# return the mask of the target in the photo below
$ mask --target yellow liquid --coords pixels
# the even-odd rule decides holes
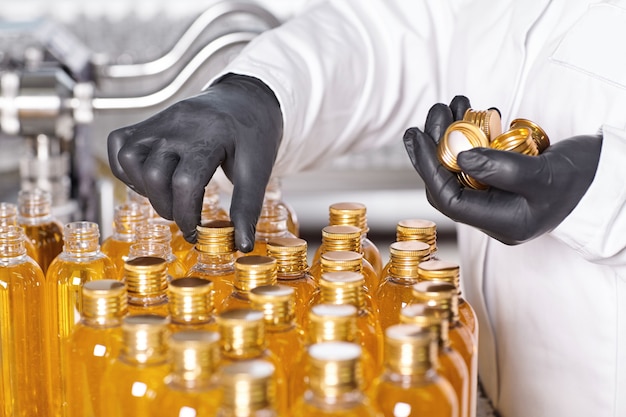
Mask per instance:
[[[300,328],[303,328],[305,316],[308,314],[309,302],[317,287],[316,283],[308,273],[303,273],[294,277],[278,274],[278,284],[288,286],[294,288],[295,308],[295,318],[296,322]]]
[[[122,332],[119,326],[105,328],[93,327],[82,323],[77,324],[66,346],[70,360],[68,362],[66,391],[68,404],[68,412],[70,417],[104,416],[102,406],[108,399],[101,396],[101,387],[103,383],[105,373],[119,353],[122,342]]]
[[[381,283],[376,291],[375,297],[378,303],[380,324],[383,331],[390,326],[400,322],[400,310],[415,300],[412,294],[412,286],[415,282],[395,280],[390,277],[386,277]]]
[[[370,293],[374,293],[379,284],[380,280],[372,265],[363,257],[362,263],[362,267],[360,272],[363,274],[365,282],[365,286]],[[315,282],[319,282],[321,275],[321,265],[319,261],[313,263],[310,269],[310,274],[313,278]],[[374,304],[376,305],[376,301],[377,300],[373,299]]]
[[[463,359],[459,353],[449,348],[441,349],[439,349],[437,370],[439,374],[449,381],[453,388],[457,399],[458,406],[458,417],[469,416],[469,375],[468,370]]]
[[[214,417],[217,413],[217,409],[221,402],[222,393],[217,387],[212,387],[202,390],[187,390],[177,387],[170,382],[161,386],[156,392],[156,397],[151,406],[151,416],[162,416],[183,417],[187,416],[202,417]]]
[[[169,372],[169,366],[166,361],[149,365],[131,364],[120,358],[113,362],[106,372],[101,385],[102,397],[107,399],[104,405],[104,414],[96,417],[155,417],[151,409],[152,401],[156,398],[157,392],[163,387],[165,378]]]
[[[35,249],[36,254],[33,258],[40,266],[45,275],[52,261],[63,251],[63,236],[62,227],[58,222],[54,222],[32,225],[21,225]]]
[[[225,299],[232,293],[234,289],[233,284],[235,277],[233,258],[231,256],[230,261],[220,264],[210,265],[199,262],[192,266],[188,271],[186,275],[188,277],[196,277],[208,280],[213,283],[213,303],[216,309],[216,312],[222,311],[220,308]],[[195,250],[191,253],[198,253]]]
[[[293,417],[309,417],[313,416],[320,417],[377,417],[377,413],[373,409],[371,405],[364,395],[355,395],[351,401],[345,401],[339,404],[328,404],[319,402],[309,396],[301,397],[297,402],[293,410]]]
[[[266,326],[266,336],[267,348],[272,352],[275,357],[280,359],[279,363],[283,370],[288,388],[288,405],[290,408],[295,399],[291,388],[292,382],[292,378],[294,378],[297,365],[301,362],[301,358],[304,352],[304,345],[299,328],[293,325],[283,330],[273,329],[270,327]]]
[[[478,324],[475,311],[472,307],[467,301],[460,297],[459,298],[459,303],[458,307],[459,311],[459,318],[462,324],[468,328],[472,334],[476,343],[478,342]]]
[[[45,415],[49,409],[47,390],[47,368],[45,346],[44,307],[44,277],[40,269],[32,259],[24,256],[7,263],[0,261],[0,415],[9,417],[27,417]]]
[[[117,240],[110,237],[104,241],[101,246],[101,251],[111,259],[116,266],[117,274],[115,277],[110,277],[108,278],[122,280],[124,273],[124,264],[128,257],[130,247],[135,241],[127,241]]]
[[[469,400],[469,410],[476,410],[477,396],[477,384],[478,354],[477,347],[470,329],[461,322],[451,326],[449,330],[450,347],[459,353],[466,365],[469,372],[469,392],[468,396]]]
[[[222,304],[218,306],[216,304],[216,310],[218,313],[224,311],[235,309],[251,309],[252,305],[251,301],[247,298],[245,298],[237,292],[234,292],[228,296],[222,303]]]
[[[383,266],[382,259],[380,252],[373,242],[366,237],[362,240],[362,250],[364,257],[372,266],[377,276],[378,277],[382,277]],[[372,291],[375,287],[372,287]]]
[[[143,315],[147,314],[163,316],[165,317],[169,316],[169,310],[167,301],[166,301],[155,304],[148,304],[144,305],[132,304],[128,303],[128,315]]]
[[[412,381],[408,378],[395,377],[389,374],[384,374],[374,388],[374,399],[377,408],[384,417],[395,417],[399,415],[409,417],[453,417],[458,415],[458,406],[453,388],[447,380],[435,374],[418,381]]]
[[[79,262],[69,260],[64,252],[52,262],[46,275],[45,287],[47,306],[46,305],[48,327],[47,336],[50,366],[50,383],[52,415],[60,415],[67,406],[65,399],[63,376],[62,370],[67,368],[65,364],[67,360],[61,346],[66,343],[73,329],[80,319],[80,314],[82,310],[82,297],[81,293],[84,283],[95,280],[104,279],[115,276],[116,270],[114,265],[110,259],[102,254],[87,258]]]
[[[171,333],[182,331],[204,331],[217,332],[219,331],[218,326],[214,319],[210,321],[205,323],[190,323],[176,322],[172,321],[169,325],[170,334]]]
[[[183,261],[179,258],[174,256],[171,260],[168,261],[167,268],[167,273],[172,279],[181,278],[187,276],[188,269]]]

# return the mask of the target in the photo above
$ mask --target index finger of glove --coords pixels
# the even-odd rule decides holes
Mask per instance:
[[[462,120],[467,110],[471,107],[470,100],[466,96],[460,95],[456,95],[453,99],[450,104],[450,108],[454,117],[454,121]]]
[[[119,161],[118,155],[123,146],[125,145],[128,139],[127,129],[118,129],[113,131],[108,135],[107,142],[107,147],[109,164],[113,174],[124,183],[129,184],[130,181]]]

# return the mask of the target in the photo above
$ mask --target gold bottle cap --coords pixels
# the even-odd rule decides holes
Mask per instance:
[[[253,360],[238,361],[223,367],[220,374],[220,381],[223,393],[222,408],[230,411],[229,415],[238,416],[251,416],[258,410],[275,407],[276,388],[274,375],[275,371],[274,365],[267,361],[258,359]]]
[[[439,308],[448,313],[451,323],[456,323],[459,321],[458,300],[458,289],[452,284],[443,282],[423,281],[413,285],[412,290],[412,295],[417,303],[424,303],[431,307]]]
[[[431,330],[436,338],[442,345],[447,346],[449,345],[449,339],[448,335],[449,327],[449,312],[436,307],[432,307],[422,303],[410,304],[400,310],[400,323],[409,324],[413,324],[422,327],[431,329]]]
[[[168,286],[167,263],[162,257],[143,256],[132,259],[126,261],[124,265],[124,279],[130,299],[134,297],[139,298],[147,298],[158,297],[166,294]]]
[[[234,309],[224,311],[217,316],[217,322],[221,338],[221,349],[223,356],[230,358],[247,359],[260,356],[265,349],[265,334],[264,315],[261,311],[250,309]]]
[[[249,298],[253,309],[263,311],[266,328],[272,328],[292,325],[295,318],[295,290],[291,287],[283,285],[267,285],[254,288],[250,291]]]
[[[431,254],[437,251],[436,239],[436,224],[432,221],[420,219],[406,219],[398,222],[396,226],[396,241],[404,241],[417,240],[429,244],[431,248]]]
[[[275,259],[267,256],[262,256],[252,255],[238,258],[235,262],[235,274],[234,285],[235,289],[241,292],[247,293],[257,286],[266,285],[273,285],[277,283],[277,263]]]
[[[279,275],[296,274],[300,274],[308,270],[307,257],[307,243],[304,239],[285,237],[271,238],[267,243],[267,248],[268,256],[276,259],[277,265],[277,271]]]
[[[213,301],[213,282],[197,277],[186,277],[172,280],[169,284],[168,291],[168,306],[172,322],[179,323],[197,324],[210,322],[213,317],[214,306]]]
[[[437,345],[431,329],[413,324],[399,324],[388,327],[385,331],[385,342],[384,357],[385,365],[393,372],[403,375],[415,375],[422,374],[432,368],[437,354]]]
[[[344,225],[355,226],[363,233],[367,233],[369,230],[367,223],[366,208],[365,204],[354,202],[338,202],[340,203],[335,203],[329,206],[329,225]]]
[[[123,344],[121,350],[121,354],[126,360],[137,363],[143,364],[161,362],[166,361],[168,348],[167,339],[169,337],[168,326],[170,321],[168,317],[156,315],[133,315],[124,317],[122,322]]]
[[[219,342],[220,338],[219,334],[215,332],[203,331],[182,331],[171,334],[169,341],[169,347],[171,354],[172,372],[173,378],[178,385],[184,386],[192,389],[207,385],[210,381],[216,370],[220,360]]]
[[[502,123],[500,113],[495,109],[491,109],[480,111],[472,109],[467,109],[464,115],[463,120],[471,123],[479,127],[483,131],[487,138],[491,140],[502,133]]]
[[[529,129],[531,132],[531,136],[537,147],[539,153],[541,153],[550,146],[550,141],[548,136],[545,132],[540,126],[533,122],[527,119],[519,118],[513,120],[510,125],[510,129],[514,129],[522,127]]]
[[[361,359],[362,349],[360,345],[348,342],[338,342],[335,341],[312,344],[308,349],[308,354],[310,367],[309,376],[309,387],[315,394],[325,397],[336,398],[342,395],[353,391],[359,389],[362,379]]]
[[[320,254],[320,265],[322,273],[327,272],[337,272],[342,271],[361,272],[363,261],[363,255],[360,253],[352,251],[331,251]]]
[[[63,239],[64,243],[63,250],[67,252],[79,254],[91,253],[99,250],[99,239],[100,235],[99,231],[99,227],[97,223],[84,221],[66,223],[63,230]]]
[[[334,225],[332,226],[327,226],[322,229],[322,244],[324,252],[337,251],[348,251],[361,252],[361,231],[358,227],[346,225]]]
[[[129,202],[115,206],[114,213],[113,228],[117,235],[127,236],[129,240],[134,240],[136,233],[136,227],[147,224],[147,217],[146,212],[142,206],[136,203]]]
[[[401,241],[390,244],[390,262],[389,273],[392,278],[417,282],[418,278],[418,265],[425,260],[430,259],[430,245],[420,241]]]
[[[339,341],[354,342],[356,339],[357,328],[356,322],[358,310],[355,306],[347,304],[316,304],[309,311],[309,328],[307,333],[310,344],[331,341]]]
[[[498,136],[491,142],[490,147],[497,150],[510,151],[524,154],[534,156],[538,155],[538,149],[536,144],[532,138],[531,131],[526,128],[515,128],[507,131]]]
[[[489,189],[489,186],[485,184],[480,182],[474,178],[470,176],[464,172],[458,172],[457,177],[458,181],[465,187],[477,190],[485,190]]]
[[[235,253],[236,249],[234,245],[234,226],[231,221],[221,220],[213,220],[196,227],[197,233],[197,242],[194,246],[198,251],[215,255],[225,255]]]
[[[126,286],[118,280],[104,279],[87,282],[82,286],[82,317],[88,321],[97,323],[98,325],[105,326],[115,321],[118,323],[121,318],[127,314],[127,296]]]
[[[459,296],[461,294],[460,287],[460,267],[457,263],[439,260],[428,260],[420,263],[418,266],[418,276],[421,281],[437,281],[446,282],[454,285],[457,288]]]
[[[319,282],[321,303],[334,304],[351,304],[359,309],[363,307],[365,300],[364,286],[365,284],[364,276],[360,273],[348,271],[343,271],[339,272],[330,272],[322,273]]]
[[[4,202],[0,202],[0,227],[13,226],[17,226],[17,205],[10,203]]]
[[[473,124],[465,121],[456,121],[449,125],[437,147],[437,155],[440,162],[449,170],[453,172],[462,172],[456,160],[458,154],[463,151],[478,147],[489,147],[489,141],[484,133],[480,128]]]
[[[24,229],[20,226],[16,226],[10,225],[11,226],[0,227],[0,259],[5,258],[10,258],[20,256],[26,254],[25,237]]]

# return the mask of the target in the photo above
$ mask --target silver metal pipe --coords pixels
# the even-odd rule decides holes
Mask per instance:
[[[179,91],[198,69],[205,62],[212,56],[224,48],[238,44],[247,43],[256,37],[259,33],[249,32],[236,32],[221,36],[213,40],[194,56],[192,60],[184,67],[173,81],[161,90],[144,96],[136,97],[111,98],[97,97],[92,99],[92,106],[94,110],[113,110],[138,109],[151,107],[159,105],[171,98]]]
[[[190,48],[198,37],[204,32],[207,27],[219,18],[229,14],[238,13],[248,13],[258,17],[269,25],[269,27],[275,27],[280,24],[279,20],[272,14],[260,6],[248,2],[232,1],[227,2],[221,2],[212,6],[200,15],[185,32],[168,53],[157,59],[150,62],[138,64],[116,65],[103,66],[99,70],[101,76],[111,78],[122,78],[139,77],[158,74],[166,71],[176,65],[182,57]]]

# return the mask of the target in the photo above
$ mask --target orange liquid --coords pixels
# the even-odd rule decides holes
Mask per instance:
[[[108,278],[122,280],[124,273],[124,264],[128,257],[130,247],[135,241],[127,241],[117,240],[110,237],[104,241],[101,246],[101,251],[111,259],[115,265],[117,272],[117,276]]]
[[[320,417],[378,417],[376,413],[367,399],[364,395],[358,395],[361,393],[355,393],[350,400],[336,404],[324,403],[314,398],[310,398],[306,396],[299,399],[293,410],[293,417],[309,417],[313,416]]]
[[[376,298],[378,303],[380,324],[383,331],[390,326],[400,322],[400,310],[415,299],[412,294],[412,282],[408,281],[395,280],[390,277],[386,277],[381,283],[376,291]]]
[[[374,388],[374,397],[377,409],[381,412],[383,417],[395,417],[399,415],[410,417],[453,417],[458,415],[458,406],[453,388],[448,381],[436,374],[432,374],[427,377],[413,381],[410,378],[384,374]]]
[[[313,294],[318,287],[312,277],[307,273],[298,274],[295,278],[287,275],[281,275],[279,272],[278,277],[278,284],[288,286],[294,288],[295,308],[295,315],[296,323],[302,328],[306,314],[308,314],[309,302]]]
[[[378,277],[382,277],[383,265],[381,255],[379,250],[372,241],[365,237],[362,242],[362,250],[364,257],[372,266],[375,272]],[[374,289],[375,287],[371,288]]]
[[[222,311],[220,308],[225,299],[234,291],[233,283],[235,278],[234,265],[234,258],[231,256],[209,256],[209,259],[213,259],[216,261],[209,263],[203,263],[204,256],[200,254],[198,262],[189,269],[186,275],[188,277],[196,277],[208,280],[213,283],[213,303],[217,312]],[[192,253],[198,253],[195,249]]]
[[[32,225],[22,225],[26,235],[35,248],[35,255],[33,258],[40,266],[45,275],[50,264],[63,250],[63,236],[62,227],[58,222],[54,222]]]
[[[469,416],[469,407],[469,377],[468,370],[464,361],[459,353],[449,348],[445,349],[439,349],[437,370],[439,374],[448,380],[454,389],[458,404],[458,417]]]
[[[469,372],[469,392],[468,396],[469,400],[469,410],[475,410],[477,398],[477,382],[478,354],[477,347],[470,329],[460,322],[451,326],[449,330],[450,347],[459,353],[463,359]]]
[[[288,387],[290,387],[295,374],[297,364],[299,363],[304,352],[304,344],[299,329],[294,324],[286,329],[280,330],[266,327],[266,336],[267,348],[272,352],[275,357],[280,359],[279,363],[283,370]],[[294,400],[292,390],[289,388],[287,401],[290,408]]]
[[[380,281],[379,277],[370,263],[363,257],[361,272],[363,274],[365,281],[365,286],[369,292],[373,293],[378,286]],[[313,263],[310,269],[310,274],[313,278],[315,282],[319,282],[321,275],[321,265],[319,261]],[[375,304],[377,300],[373,300]]]
[[[31,258],[24,256],[10,263],[0,262],[0,416],[25,417],[44,415],[49,409],[47,390],[47,356],[45,351],[44,304],[44,277],[40,269]]]
[[[222,394],[218,388],[214,386],[204,389],[198,389],[194,390],[181,388],[174,385],[171,382],[162,386],[156,390],[156,397],[152,403],[151,410],[151,416],[171,416],[175,417],[184,416],[210,417],[215,416],[221,401]]]

